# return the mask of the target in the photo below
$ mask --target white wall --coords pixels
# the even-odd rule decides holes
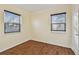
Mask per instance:
[[[0,52],[12,47],[16,45],[24,42],[31,39],[32,37],[31,32],[32,28],[31,30],[30,17],[30,13],[29,12],[24,10],[17,7],[16,7],[9,5],[0,5]],[[11,11],[16,13],[21,14],[22,18],[21,23],[21,32],[11,33],[6,33],[5,35],[4,30],[4,10],[6,10]]]
[[[71,7],[72,9],[71,5],[63,5],[62,7],[56,6],[58,7],[53,7],[49,9],[45,10],[42,10],[32,14],[32,19],[33,33],[34,37],[33,35],[33,39],[39,41],[46,42],[50,44],[58,45],[66,47],[69,47],[69,49],[72,45],[72,33],[71,35],[72,31],[72,12]],[[66,16],[66,32],[51,32],[51,19],[50,15],[53,14],[57,13],[61,13],[62,12],[66,12],[67,13]]]

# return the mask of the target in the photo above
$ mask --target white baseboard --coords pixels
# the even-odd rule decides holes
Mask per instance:
[[[78,54],[79,56],[79,51],[73,48],[71,48],[77,56]]]

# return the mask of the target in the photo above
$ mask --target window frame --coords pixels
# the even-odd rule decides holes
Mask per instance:
[[[51,27],[51,31],[61,31],[66,32],[66,12],[62,12],[62,13],[51,14]],[[52,16],[60,15],[64,14],[65,14],[65,23],[60,22],[62,23],[52,23],[53,19],[52,21]],[[54,30],[52,27],[53,25],[52,24],[63,24],[64,26],[64,30]]]
[[[4,23],[4,33],[12,33],[17,32],[21,32],[21,25],[20,21],[21,19],[21,15],[14,12],[8,11],[9,10],[4,10],[4,15],[5,15],[5,12],[8,12],[15,15],[19,16],[19,30],[17,31],[10,31],[6,32],[5,29],[6,31],[6,27],[5,22]],[[4,17],[4,21],[5,21],[5,17],[5,16]]]

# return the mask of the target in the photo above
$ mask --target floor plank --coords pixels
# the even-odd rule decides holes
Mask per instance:
[[[69,48],[58,46],[45,43],[31,40],[30,40],[26,42],[16,46],[12,48],[7,50],[0,53],[0,55],[75,55],[75,53]]]

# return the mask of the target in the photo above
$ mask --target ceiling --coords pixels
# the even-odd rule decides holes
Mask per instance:
[[[50,8],[58,7],[67,6],[64,4],[14,4],[14,6],[16,6],[26,10],[29,11],[33,12],[42,10]]]

